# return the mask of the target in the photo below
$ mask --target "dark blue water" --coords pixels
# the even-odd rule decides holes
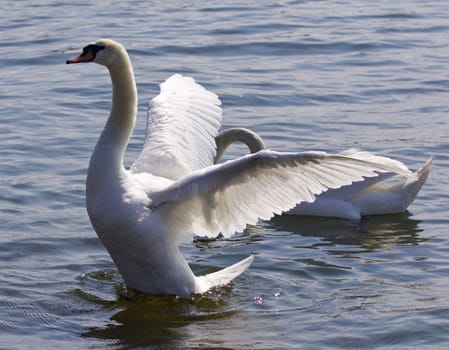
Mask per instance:
[[[352,1],[205,2],[29,1],[3,1],[0,19],[0,164],[0,349],[54,348],[245,349],[362,349],[449,348],[449,262],[448,177],[449,5],[446,1],[378,1],[373,3]],[[66,66],[64,61],[98,37],[109,37],[122,42],[130,51],[140,92],[139,119],[127,156],[128,165],[136,157],[141,147],[147,101],[158,93],[158,84],[174,73],[189,75],[221,97],[224,110],[223,127],[244,126],[256,130],[273,150],[322,150],[336,152],[353,146],[398,159],[415,169],[433,154],[434,166],[428,181],[407,213],[365,218],[360,222],[332,219],[281,217],[256,225],[228,240],[196,241],[182,249],[197,274],[221,268],[252,253],[258,255],[251,269],[227,288],[187,300],[126,294],[122,279],[89,223],[84,205],[84,183],[88,160],[109,111],[111,86],[105,69],[96,65]],[[232,147],[226,157],[236,157],[245,150],[241,147]]]

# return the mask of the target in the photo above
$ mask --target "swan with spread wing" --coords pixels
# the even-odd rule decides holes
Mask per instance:
[[[220,164],[213,164],[216,151],[215,138],[221,123],[222,111],[218,97],[198,84],[191,78],[174,75],[161,84],[160,94],[150,101],[145,140],[141,153],[129,169],[124,169],[123,158],[128,142],[134,127],[137,109],[137,92],[132,65],[126,50],[120,43],[107,39],[101,39],[83,48],[82,54],[69,59],[66,63],[94,62],[107,67],[111,78],[113,90],[111,111],[90,159],[86,184],[86,205],[92,225],[114,261],[128,288],[152,294],[174,294],[180,296],[205,292],[213,287],[226,284],[243,272],[252,263],[253,255],[223,270],[202,276],[195,276],[179,250],[179,243],[196,235],[214,237],[221,233],[226,237],[244,229],[246,224],[254,224],[259,219],[268,219],[293,207],[299,202],[311,202],[319,193],[384,173],[396,172],[408,173],[392,162],[376,163],[342,155],[332,155],[320,152],[282,153],[265,150]]]
[[[354,149],[350,149],[339,154],[377,163],[395,162],[397,167],[410,172],[406,177],[402,174],[386,173],[376,177],[368,178],[363,181],[354,183],[318,194],[313,202],[303,202],[286,212],[287,215],[300,215],[333,217],[354,220],[360,220],[362,216],[400,213],[405,211],[414,200],[427,179],[432,166],[432,156],[427,160],[424,165],[415,172],[411,172],[404,164],[396,160]],[[242,142],[248,147],[251,153],[255,153],[266,148],[262,139],[258,134],[247,128],[230,128],[220,131],[216,137],[217,151],[213,162],[217,164],[227,147],[236,142]]]

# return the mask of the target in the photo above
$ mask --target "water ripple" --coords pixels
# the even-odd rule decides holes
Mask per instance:
[[[5,1],[0,26],[2,32],[0,66],[0,130],[2,173],[0,180],[0,300],[0,342],[4,348],[56,348],[251,349],[332,348],[445,348],[449,343],[447,330],[448,306],[448,174],[449,161],[447,93],[449,89],[448,6],[445,1],[385,1],[375,2],[295,1],[246,3],[217,1],[191,2],[42,1],[38,3],[26,1]],[[136,157],[142,143],[147,101],[158,92],[158,84],[175,72],[190,75],[222,97],[225,127],[247,126],[261,134],[270,148],[289,151],[317,149],[334,152],[355,147],[391,156],[416,169],[432,154],[435,162],[428,181],[407,214],[367,218],[359,222],[329,219],[280,217],[248,228],[243,234],[226,239],[197,242],[181,247],[196,273],[216,270],[251,254],[257,254],[252,268],[229,287],[187,299],[145,296],[126,290],[121,277],[89,223],[85,209],[85,174],[91,152],[109,111],[111,88],[107,73],[96,65],[66,66],[64,61],[94,39],[107,36],[124,42],[133,60],[140,95],[138,129],[131,141],[126,164]],[[235,157],[247,151],[243,148],[232,148],[226,157]]]

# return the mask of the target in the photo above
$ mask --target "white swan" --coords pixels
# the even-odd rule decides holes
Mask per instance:
[[[316,196],[315,202],[302,202],[284,214],[290,215],[301,215],[334,217],[355,220],[359,220],[362,216],[400,213],[405,211],[414,200],[428,177],[432,163],[432,158],[429,158],[421,168],[405,177],[394,173],[387,174],[338,188],[329,190]],[[258,134],[246,128],[231,128],[222,131],[216,136],[217,152],[214,163],[218,162],[226,149],[234,142],[243,142],[248,148],[252,154],[266,148],[264,142]],[[340,154],[373,162],[384,162],[385,158],[366,152],[354,150],[349,150]],[[400,176],[401,180],[390,183],[382,183],[396,175]],[[404,164],[395,161],[398,167],[408,170]]]
[[[137,94],[132,65],[126,51],[121,44],[107,39],[102,39],[85,47],[80,55],[69,59],[66,63],[94,62],[107,66],[113,84],[112,109],[91,158],[88,170],[86,189],[86,205],[92,225],[114,261],[128,288],[152,294],[174,294],[180,296],[204,292],[212,287],[226,284],[245,270],[253,260],[252,256],[223,270],[200,277],[195,276],[179,250],[179,244],[182,239],[191,239],[193,234],[214,237],[220,233],[227,236],[244,229],[247,223],[256,223],[258,218],[267,219],[291,208],[298,202],[313,201],[315,194],[385,172],[398,171],[396,164],[377,164],[339,155],[330,155],[318,152],[300,153],[283,153],[263,151],[218,165],[213,165],[215,150],[215,137],[221,122],[221,111],[219,97],[195,83],[193,79],[175,75],[162,84],[160,94],[150,102],[145,142],[141,153],[128,171],[123,167],[123,156],[134,126],[137,107]]]

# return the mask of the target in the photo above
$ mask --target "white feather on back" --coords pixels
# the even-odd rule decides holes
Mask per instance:
[[[147,172],[154,175],[176,180],[187,174],[213,164],[216,149],[215,138],[221,123],[222,115],[221,103],[217,95],[207,90],[190,78],[177,74],[172,76],[160,85],[161,93],[150,101],[146,131],[146,136],[142,151],[131,167],[131,172],[136,173]]]

